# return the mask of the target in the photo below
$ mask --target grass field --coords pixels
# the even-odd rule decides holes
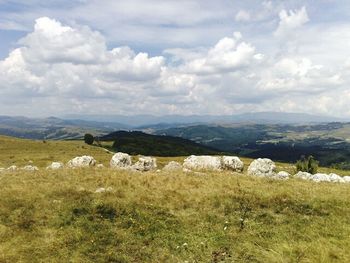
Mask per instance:
[[[195,174],[155,172],[139,173],[112,170],[107,168],[48,171],[44,169],[51,161],[67,161],[76,156],[86,154],[94,156],[98,162],[107,165],[112,155],[99,147],[89,146],[77,141],[53,142],[31,141],[0,137],[0,168],[15,164],[22,167],[30,160],[42,169],[34,173],[21,171],[0,174],[0,262],[282,262],[350,262],[350,184],[316,183],[298,180],[280,181],[249,177],[245,175],[225,172],[208,172],[204,175]],[[292,171],[293,165],[278,163],[278,169]],[[174,159],[181,161],[180,158],[158,158],[160,166]],[[94,193],[100,187],[112,187],[110,192]],[[243,159],[247,165],[251,160]],[[320,170],[330,172],[326,167]]]

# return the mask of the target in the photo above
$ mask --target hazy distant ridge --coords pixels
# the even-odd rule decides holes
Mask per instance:
[[[239,123],[243,122],[266,123],[279,123],[283,124],[312,123],[335,122],[344,122],[349,120],[326,116],[322,116],[300,113],[265,112],[258,112],[256,113],[246,113],[234,115],[190,115],[186,116],[180,115],[166,115],[162,116],[146,115],[135,115],[131,116],[119,115],[87,115],[71,114],[63,116],[66,119],[78,119],[90,121],[117,122],[135,127],[161,123],[179,123],[183,124],[194,123]]]

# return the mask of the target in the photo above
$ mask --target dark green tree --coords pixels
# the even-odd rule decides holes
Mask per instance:
[[[85,134],[84,137],[84,142],[89,145],[92,145],[94,141],[94,136],[90,134]]]

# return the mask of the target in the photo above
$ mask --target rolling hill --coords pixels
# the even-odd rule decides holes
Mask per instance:
[[[161,135],[176,136],[191,140],[201,144],[216,148],[216,149],[252,158],[267,157],[276,160],[287,162],[294,162],[299,159],[302,155],[313,155],[325,166],[333,166],[344,169],[350,169],[350,123],[331,123],[302,125],[272,124],[242,124],[220,125],[198,125],[182,127],[177,127],[154,131],[155,134]]]
[[[95,135],[101,135],[119,129],[127,129],[130,127],[124,124],[108,122],[88,121],[75,119],[73,120],[65,120],[53,117],[45,118],[36,118],[18,117],[0,116],[0,134],[3,135],[12,136],[20,138],[35,139],[50,139],[54,140],[71,139],[81,139],[85,133],[91,133]]]
[[[100,141],[112,141],[114,142],[111,148],[116,151],[120,151],[134,155],[141,154],[141,155],[164,156],[173,156],[200,155],[208,154],[212,155],[221,153],[220,151],[208,146],[202,145],[192,141],[178,137],[168,136],[152,135],[137,131],[130,132],[122,131],[117,131],[104,136],[100,137]]]

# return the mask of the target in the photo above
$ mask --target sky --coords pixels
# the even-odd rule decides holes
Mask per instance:
[[[169,114],[192,115],[226,115],[260,111],[294,112],[350,118],[350,0],[245,0],[71,0],[0,0],[0,115],[22,115],[31,117],[62,116],[69,114],[114,114],[131,115],[142,114],[165,115]]]

